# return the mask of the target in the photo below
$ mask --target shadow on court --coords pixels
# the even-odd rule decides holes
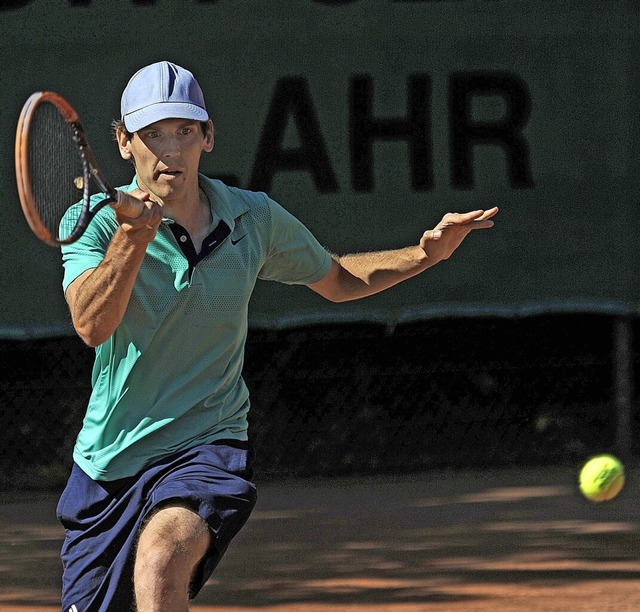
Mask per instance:
[[[628,468],[627,486],[616,500],[598,505],[585,501],[576,490],[576,469],[555,469],[443,472],[397,477],[303,480],[259,485],[259,501],[253,516],[231,547],[220,566],[194,603],[194,609],[216,611],[327,612],[331,610],[409,612],[422,610],[567,611],[640,610],[640,519],[637,512],[638,486],[634,468]],[[57,610],[60,573],[58,550],[63,533],[54,516],[56,500],[50,497],[3,497],[0,507],[0,611]]]

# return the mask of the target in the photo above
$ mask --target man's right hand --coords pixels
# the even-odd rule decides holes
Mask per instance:
[[[150,199],[150,194],[139,189],[135,189],[129,192],[117,190],[118,201],[112,205],[116,214],[116,218],[122,229],[133,242],[148,243],[154,239],[163,217],[161,206]]]

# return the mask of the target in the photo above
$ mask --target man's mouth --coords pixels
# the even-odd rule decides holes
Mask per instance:
[[[170,178],[174,178],[180,175],[181,171],[179,170],[167,169],[158,172],[158,177]]]

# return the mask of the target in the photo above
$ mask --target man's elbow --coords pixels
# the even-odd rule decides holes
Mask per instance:
[[[358,298],[351,296],[338,292],[331,292],[327,294],[323,294],[322,298],[323,297],[333,303],[342,303],[350,301]]]
[[[355,297],[350,295],[337,283],[331,283],[321,282],[313,285],[308,285],[308,287],[323,298],[333,303],[341,303],[356,299]]]
[[[349,271],[343,267],[338,259],[334,257],[331,270],[322,280],[316,283],[308,285],[312,290],[322,297],[334,303],[341,303],[354,300],[362,297],[360,294],[362,281],[356,277]]]
[[[91,348],[95,348],[102,344],[107,340],[109,336],[105,336],[101,335],[84,333],[82,331],[76,330],[76,332],[85,345]]]
[[[106,341],[112,335],[112,331],[103,329],[91,322],[90,321],[84,322],[74,320],[73,325],[76,333],[85,344],[91,348],[95,348]]]

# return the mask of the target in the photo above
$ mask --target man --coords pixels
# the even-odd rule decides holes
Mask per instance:
[[[414,276],[450,256],[472,229],[491,228],[497,209],[447,215],[414,246],[393,251],[337,256],[329,254],[300,222],[264,194],[229,187],[198,174],[201,155],[214,149],[214,131],[199,84],[188,70],[166,61],[140,69],[124,89],[116,137],[121,157],[132,162],[136,172],[132,184],[120,190],[118,204],[103,208],[79,241],[63,248],[65,294],[77,334],[96,351],[92,394],[75,448],[73,470],[57,509],[67,534],[63,547],[63,610],[87,612],[95,610],[182,611],[199,591],[252,510],[257,495],[251,480],[252,455],[247,436],[248,391],[241,377],[249,298],[257,278],[304,285],[335,303],[369,296]]]

